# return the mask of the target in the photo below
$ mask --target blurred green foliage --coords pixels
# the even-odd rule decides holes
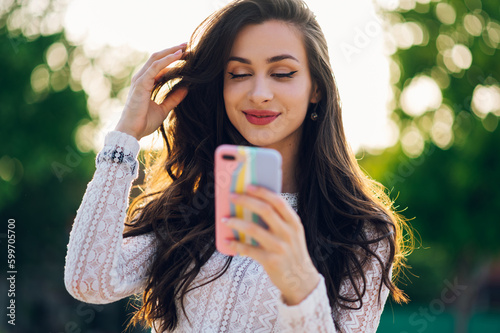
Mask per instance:
[[[0,31],[0,141],[0,215],[3,228],[0,232],[3,263],[7,260],[6,232],[8,219],[15,219],[16,252],[15,256],[16,282],[16,326],[7,325],[5,318],[0,322],[0,331],[15,332],[83,332],[90,328],[99,329],[99,332],[112,331],[126,323],[126,310],[127,300],[108,306],[86,304],[75,300],[65,290],[63,278],[66,249],[72,224],[86,187],[95,169],[93,152],[84,153],[79,150],[75,141],[75,131],[82,120],[90,120],[87,104],[87,96],[83,90],[73,91],[69,85],[69,66],[67,62],[54,71],[47,64],[47,49],[56,42],[64,45],[69,53],[75,48],[66,41],[63,33],[28,39],[21,34],[13,34],[3,26]],[[6,279],[0,282],[2,298],[6,300]],[[42,69],[42,77],[34,75],[35,68]]]
[[[39,38],[32,42],[23,41],[22,37],[12,38],[4,31],[0,31],[0,57],[2,75],[0,79],[0,90],[2,121],[0,138],[4,143],[1,148],[2,168],[2,183],[0,209],[11,214],[9,218],[18,218],[22,238],[18,240],[45,250],[29,254],[20,264],[35,264],[41,260],[46,260],[59,252],[62,240],[54,239],[55,242],[46,243],[46,239],[51,239],[54,230],[63,230],[71,224],[71,219],[79,203],[86,180],[93,169],[93,155],[80,153],[75,145],[73,133],[79,121],[89,117],[86,106],[86,95],[82,92],[73,92],[69,88],[58,92],[47,90],[39,94],[33,92],[30,80],[33,69],[44,62],[44,51],[55,42],[63,39],[61,34]],[[36,220],[43,220],[51,223],[42,223]],[[31,224],[32,228],[28,229],[26,224]]]
[[[401,1],[406,7],[385,13],[393,28],[405,29],[404,24],[410,23],[417,30],[413,37],[417,44],[398,47],[392,57],[397,66],[399,79],[392,81],[395,92],[392,119],[398,124],[402,136],[410,130],[417,132],[415,140],[400,140],[398,144],[377,155],[366,153],[359,154],[360,163],[370,176],[382,182],[389,190],[397,208],[406,217],[410,219],[417,236],[417,248],[409,258],[410,269],[399,285],[410,295],[412,302],[403,315],[397,315],[402,326],[392,324],[392,314],[386,308],[380,329],[384,331],[422,331],[477,332],[500,330],[499,309],[491,308],[493,294],[490,273],[494,265],[499,266],[500,242],[500,225],[497,211],[500,201],[498,187],[500,183],[500,130],[498,126],[499,105],[487,114],[483,114],[470,105],[487,101],[478,99],[474,101],[475,91],[479,86],[499,87],[500,69],[499,55],[500,33],[500,8],[497,0],[453,0],[445,2]],[[436,82],[442,94],[442,105],[438,108],[431,108],[419,114],[408,113],[402,96],[417,76],[427,76]],[[422,304],[424,309],[440,304],[448,282],[457,281],[467,289],[451,302],[442,302],[446,312],[435,313],[425,320],[416,304]],[[450,132],[443,142],[443,133],[436,132],[436,124],[444,113],[450,121]],[[463,46],[469,50],[472,60],[467,67],[467,50],[458,55],[452,50],[456,45]],[[478,320],[472,312],[497,312],[494,316]],[[424,100],[431,97],[422,94],[416,98]],[[438,322],[449,323],[439,328]],[[480,322],[489,324],[479,329]],[[447,316],[450,310],[454,317]],[[461,68],[455,64],[466,64]]]

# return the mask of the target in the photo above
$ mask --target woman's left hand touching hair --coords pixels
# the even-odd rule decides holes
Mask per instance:
[[[253,186],[248,186],[245,194],[231,194],[231,199],[234,203],[244,207],[260,216],[268,226],[268,230],[250,221],[244,220],[234,217],[230,217],[223,219],[227,226],[254,238],[259,243],[259,247],[243,243],[235,239],[227,240],[229,246],[240,255],[249,257],[260,263],[267,273],[272,283],[280,290],[286,305],[296,305],[306,298],[316,287],[320,280],[320,276],[311,259],[307,249],[303,225],[298,215],[280,194],[275,193],[263,187]]]

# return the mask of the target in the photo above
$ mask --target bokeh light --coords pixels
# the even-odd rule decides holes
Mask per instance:
[[[10,182],[13,185],[17,184],[22,178],[23,174],[23,167],[21,163],[17,158],[13,158],[7,155],[3,155],[0,159],[0,179],[6,182]]]
[[[391,29],[391,33],[397,45],[401,49],[407,49],[415,45],[426,45],[429,39],[426,29],[422,27],[419,23],[413,22],[406,22],[393,25]]]
[[[416,4],[416,1],[414,0],[399,0],[399,4],[398,7],[402,10],[409,11],[415,8]]]
[[[441,35],[440,33],[436,39],[436,46],[438,51],[442,52],[446,50],[450,49],[454,46],[455,42],[449,35],[442,33]]]
[[[414,158],[418,157],[424,151],[425,141],[421,133],[417,127],[412,125],[405,128],[401,134],[401,142],[404,153],[408,156]]]
[[[456,18],[456,14],[455,10],[451,4],[443,2],[437,4],[436,9],[436,15],[439,20],[444,24],[449,25],[455,23]]]
[[[448,74],[442,67],[438,66],[434,66],[431,70],[431,76],[441,89],[445,89],[449,86],[450,82],[450,79]]]
[[[471,107],[473,111],[477,116],[481,118],[485,118],[488,113],[493,113],[498,116],[500,116],[500,85],[491,85],[487,86],[481,85],[477,85],[474,90],[472,100]]]
[[[49,70],[45,64],[41,64],[33,69],[31,76],[31,86],[34,92],[36,93],[40,93],[48,89],[49,88],[50,76]]]
[[[487,24],[486,28],[483,33],[483,37],[486,44],[492,48],[498,48],[500,44],[500,26],[497,22],[491,21]]]
[[[451,58],[454,63],[458,68],[463,69],[467,69],[471,66],[472,62],[472,55],[469,49],[465,45],[457,44],[452,48],[451,53]]]
[[[428,111],[438,108],[442,102],[442,94],[438,85],[434,79],[425,75],[421,75],[412,79],[409,85],[405,87],[401,95],[400,102],[403,111],[409,115],[414,117],[419,116]]]
[[[454,114],[452,109],[447,105],[443,104],[439,109],[435,111],[434,115],[433,124],[431,130],[431,137],[433,141],[436,145],[442,149],[447,149],[452,145],[453,141],[453,132]]]
[[[465,28],[468,33],[475,37],[480,36],[483,28],[483,25],[481,20],[481,16],[474,14],[466,14],[463,19],[464,25]]]
[[[68,56],[66,48],[62,43],[56,42],[50,46],[46,52],[46,59],[47,63],[52,71],[56,71],[62,68],[66,63]]]

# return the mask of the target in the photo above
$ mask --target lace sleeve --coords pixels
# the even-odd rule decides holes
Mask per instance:
[[[382,269],[376,258],[373,258],[369,264],[365,267],[366,283],[366,292],[363,297],[363,305],[361,309],[357,310],[342,309],[339,304],[332,311],[330,306],[324,279],[322,275],[318,285],[307,298],[297,305],[291,306],[286,305],[281,298],[278,302],[280,325],[283,332],[336,332],[333,319],[334,317],[341,326],[340,332],[376,332],[389,290],[384,284],[382,287],[380,297],[380,302],[378,302],[379,289],[381,283]],[[390,250],[387,240],[378,243],[375,251],[380,257],[383,260],[388,258]],[[344,281],[341,285],[339,294],[351,298],[355,296],[354,288],[348,281]],[[349,307],[358,307],[360,302],[347,304]],[[362,285],[362,281],[360,278],[357,282],[358,286]]]
[[[92,180],[88,185],[81,204],[79,208],[70,234],[64,274],[65,286],[69,293],[75,298],[88,303],[108,303],[113,302],[143,290],[154,246],[154,236],[149,234],[128,238],[124,240],[122,236],[131,185],[133,181],[138,175],[138,165],[137,156],[139,149],[138,141],[134,138],[121,132],[113,131],[106,136],[105,146],[96,159],[96,165],[97,169]]]
[[[284,303],[281,296],[278,301],[278,309],[281,332],[336,332],[331,312],[325,284],[324,277],[320,274],[320,281],[316,287],[300,304],[289,306]]]
[[[333,312],[341,327],[341,332],[376,332],[385,303],[389,293],[387,286],[383,285],[380,294],[380,303],[379,300],[379,290],[382,283],[382,267],[376,258],[373,257],[365,269],[366,283],[366,292],[362,298],[363,304],[362,308],[358,310],[341,309],[340,305],[336,306]],[[378,243],[375,252],[383,261],[388,259],[390,252],[390,247],[387,239]],[[351,281],[344,281],[341,285],[340,290],[340,294],[354,299],[355,293]],[[345,304],[351,307],[359,307],[359,300],[358,302]],[[363,283],[360,277],[355,283],[362,288]],[[391,268],[389,279],[392,275],[392,266]]]

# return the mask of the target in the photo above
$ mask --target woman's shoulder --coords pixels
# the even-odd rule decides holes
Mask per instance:
[[[384,228],[380,223],[376,224],[377,223],[369,221],[365,223],[363,230],[367,241],[374,242],[369,245],[370,250],[377,254],[385,263],[389,259],[391,250],[391,243],[393,239],[394,233],[390,231],[390,225],[386,225]]]

